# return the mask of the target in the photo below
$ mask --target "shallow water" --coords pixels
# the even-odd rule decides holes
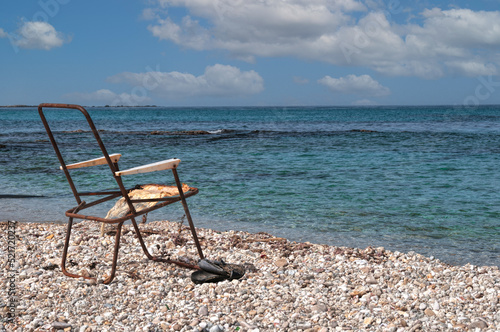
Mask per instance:
[[[196,224],[205,227],[269,232],[295,240],[361,247],[372,245],[400,251],[416,251],[453,264],[500,265],[500,195],[498,191],[500,180],[500,107],[494,106],[468,109],[441,107],[397,107],[239,108],[88,108],[110,153],[122,153],[121,169],[173,157],[182,159],[179,170],[181,180],[200,189],[200,193],[189,201]],[[64,211],[75,203],[35,108],[22,109],[0,109],[0,168],[0,197],[1,219],[28,221],[64,220]],[[77,111],[50,110],[47,114],[69,163],[97,157],[98,152],[89,132],[71,132],[79,129],[88,130]],[[92,188],[113,187],[106,170],[92,168],[73,171],[82,177],[80,185]],[[168,173],[154,173],[125,178],[129,186],[144,182],[167,183],[171,180]],[[160,210],[149,218],[179,220],[183,214],[181,205]],[[201,135],[184,135],[173,131],[202,130],[209,133]],[[8,195],[35,195],[44,197],[28,198],[4,198]],[[153,135],[153,131],[171,132]]]

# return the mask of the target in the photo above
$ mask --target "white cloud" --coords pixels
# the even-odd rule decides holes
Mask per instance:
[[[495,75],[499,74],[496,68],[493,64],[486,64],[479,60],[480,61],[469,60],[471,61],[464,60],[462,61],[451,61],[445,62],[446,66],[449,68],[450,72],[459,75],[476,77],[478,76]]]
[[[453,9],[444,11],[438,8],[430,10],[425,10],[422,14],[426,19],[422,30],[418,29],[416,33],[429,38],[438,38],[438,42],[444,46],[447,45],[457,47],[476,47],[485,48],[493,46],[499,47],[500,43],[500,12],[496,11],[492,12],[484,11],[479,11],[475,12],[469,9]],[[439,51],[447,51],[440,49]]]
[[[124,72],[108,78],[108,81],[112,83],[127,83],[133,86],[142,86],[156,95],[163,97],[178,98],[195,96],[228,97],[249,95],[258,93],[263,90],[263,79],[258,73],[252,70],[243,72],[239,69],[235,67],[226,65],[217,64],[215,65],[206,67],[204,74],[199,76],[195,76],[189,73],[171,72],[161,72],[157,71],[153,72],[137,73]]]
[[[54,27],[47,22],[37,21],[25,21],[22,25],[16,32],[15,34],[10,34],[11,40],[14,45],[20,48],[29,49],[38,49],[49,50],[53,48],[62,46],[64,42],[68,42],[72,39],[66,37],[61,33],[56,31]],[[2,30],[0,33],[0,37],[5,37],[8,35]]]
[[[230,51],[236,56],[250,58],[254,56],[266,56],[285,55],[299,48],[301,41],[314,41],[326,31],[333,31],[342,24],[346,23],[350,19],[339,10],[363,10],[364,6],[357,1],[349,0],[338,1],[316,0],[296,0],[292,1],[270,0],[266,1],[256,0],[216,0],[212,1],[198,0],[159,0],[163,6],[178,6],[187,7],[192,15],[210,22],[210,28],[202,27],[198,21],[190,16],[186,16],[177,24],[170,18],[158,20],[158,23],[149,27],[152,33],[160,39],[170,40],[183,46],[195,49],[226,49]]]
[[[0,38],[2,38],[7,37],[7,33],[1,28],[0,29]]]
[[[159,19],[160,17],[158,14],[159,9],[149,8],[145,8],[142,12],[140,16],[140,19],[146,20],[150,20]]]
[[[352,103],[352,105],[357,106],[366,106],[377,105],[377,103],[368,99],[360,99],[362,100],[357,100]]]
[[[88,93],[76,92],[62,96],[73,103],[77,102],[86,105],[108,105],[115,106],[119,105],[130,106],[144,105],[153,103],[150,94],[163,99],[168,98],[175,99],[189,97],[227,97],[242,96],[257,93],[263,91],[263,79],[254,71],[243,72],[235,67],[217,64],[207,67],[203,75],[197,76],[188,73],[152,71],[141,73],[124,72],[107,78],[110,83],[125,83],[131,86],[130,93],[116,93],[107,89],[103,89]]]
[[[500,11],[473,11],[469,9],[456,9],[444,10],[437,8],[425,10],[420,15],[420,24],[398,24],[389,20],[382,10],[370,11],[359,1],[349,0],[211,0],[157,0],[161,8],[185,7],[189,14],[179,20],[164,15],[148,27],[154,36],[194,50],[222,49],[229,51],[232,56],[251,62],[257,57],[269,57],[290,56],[344,66],[365,66],[387,75],[424,77],[430,79],[450,74],[470,76],[485,72],[485,68],[500,65],[497,55],[500,51]]]
[[[126,93],[117,94],[107,89],[102,89],[94,92],[88,93],[82,93],[78,92],[67,94],[62,97],[69,100],[74,103],[88,104],[93,105],[105,105],[118,106],[116,105],[132,106],[143,105],[152,101],[146,94],[142,93],[134,93],[130,94]]]
[[[150,25],[148,28],[153,34],[161,40],[170,40],[178,44],[197,50],[207,49],[210,42],[210,37],[207,30],[200,26],[197,21],[193,20],[188,16],[185,16],[182,20],[181,26],[177,25],[168,18],[163,20],[161,19],[158,20],[159,25]]]
[[[325,76],[317,82],[326,86],[332,91],[336,93],[349,94],[378,97],[385,96],[390,94],[389,88],[383,86],[368,75],[363,75],[359,76],[353,75],[348,75],[345,77],[337,78],[333,78],[329,76]]]
[[[389,22],[385,16],[380,13],[370,13],[358,21],[356,25],[344,27],[342,41],[339,45],[344,45],[344,54],[350,57],[350,64],[354,65],[367,66],[387,75],[404,76],[416,76],[430,79],[437,78],[450,74],[472,76],[495,72],[495,55],[500,49],[500,12],[472,11],[468,9],[461,9],[443,10],[435,8],[431,10],[425,10],[422,14],[423,21],[422,25],[411,24],[399,25]]]

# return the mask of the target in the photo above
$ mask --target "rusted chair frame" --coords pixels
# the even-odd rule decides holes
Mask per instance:
[[[115,275],[120,242],[121,230],[125,221],[130,220],[144,252],[148,259],[159,262],[173,263],[185,267],[199,270],[199,266],[188,264],[183,262],[152,256],[148,251],[136,222],[135,217],[139,216],[181,200],[198,253],[202,260],[204,257],[188,207],[185,199],[198,193],[198,188],[192,188],[184,194],[181,183],[178,176],[175,163],[171,169],[179,192],[178,196],[156,199],[149,199],[131,200],[127,194],[134,188],[126,189],[123,184],[121,176],[116,174],[119,170],[118,165],[118,161],[114,162],[108,153],[90,116],[84,108],[78,105],[66,104],[53,104],[43,103],[38,106],[38,111],[53,147],[78,205],[76,207],[66,211],[65,215],[69,218],[67,228],[66,236],[61,263],[62,272],[67,276],[77,278],[96,279],[67,272],[66,263],[69,244],[74,219],[80,219],[91,220],[103,223],[112,224],[117,224],[115,238],[114,253],[111,271],[110,275],[104,280],[105,285],[109,283],[113,280]],[[43,108],[49,108],[72,109],[79,110],[85,117],[99,146],[103,156],[120,190],[115,191],[78,192],[69,172],[67,165],[64,160],[49,125],[43,112]],[[108,219],[95,216],[81,214],[80,211],[85,209],[108,201],[118,197],[123,197],[129,208],[129,213],[123,217],[115,219]],[[137,211],[132,203],[141,202],[153,202],[151,201],[162,202],[152,207]],[[92,202],[87,203],[81,199],[81,196],[106,196]]]

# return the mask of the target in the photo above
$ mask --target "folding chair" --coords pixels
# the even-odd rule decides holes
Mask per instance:
[[[198,188],[190,188],[184,192],[176,170],[181,160],[177,159],[170,159],[124,170],[119,170],[118,161],[121,155],[108,153],[88,112],[82,106],[67,104],[51,104],[43,103],[38,106],[38,111],[61,166],[78,205],[65,212],[65,216],[69,217],[61,264],[62,272],[67,276],[77,278],[96,279],[91,277],[74,274],[67,271],[66,262],[73,223],[74,219],[90,220],[106,224],[116,224],[116,229],[113,260],[110,275],[103,281],[106,285],[113,280],[115,275],[122,227],[125,221],[130,220],[143,250],[148,259],[159,262],[173,263],[188,268],[199,269],[198,266],[179,261],[155,257],[150,254],[145,244],[135,218],[176,202],[182,202],[185,213],[200,259],[204,258],[194,225],[185,199],[198,193]],[[72,164],[66,164],[43,111],[48,108],[67,109],[79,110],[84,115],[102,153],[102,157]],[[156,171],[171,170],[176,184],[178,194],[174,196],[158,198],[134,199],[129,197],[129,193],[137,187],[126,189],[122,180],[122,176]],[[118,189],[109,191],[105,190],[88,192],[78,191],[70,174],[70,170],[85,167],[108,164],[112,176],[116,182]],[[128,213],[118,218],[102,217],[81,214],[82,210],[107,202],[118,197],[123,197],[128,207]],[[82,196],[105,196],[88,203],[82,200]],[[136,209],[140,204],[142,208]]]

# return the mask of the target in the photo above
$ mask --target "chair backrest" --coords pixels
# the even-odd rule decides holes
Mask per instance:
[[[44,109],[48,108],[57,109],[70,109],[79,110],[84,116],[95,138],[104,158],[99,161],[96,158],[94,165],[101,164],[108,164],[111,173],[122,190],[123,184],[116,178],[115,173],[118,169],[117,160],[118,162],[119,155],[109,155],[92,120],[86,109],[79,105],[67,104],[63,104],[43,103],[38,106],[38,111],[40,116],[59,161],[69,184],[77,202],[79,205],[81,202],[81,196],[77,189],[69,172],[68,169],[77,168],[77,164],[67,165],[63,157],[44,113]],[[88,166],[93,166],[89,164]]]

